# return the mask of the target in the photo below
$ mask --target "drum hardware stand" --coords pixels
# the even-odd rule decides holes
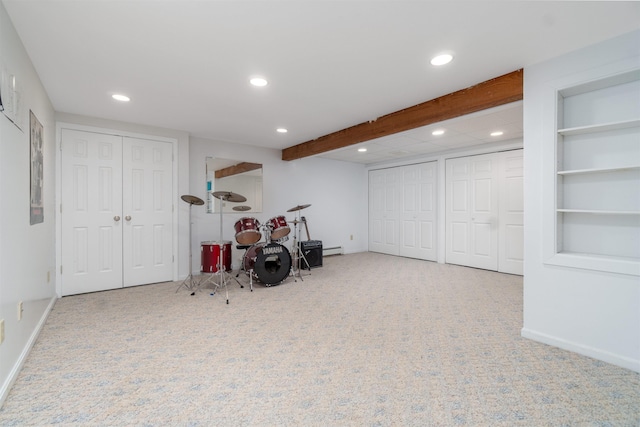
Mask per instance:
[[[226,293],[226,303],[229,304],[229,297],[227,283],[232,278],[236,281],[241,288],[245,287],[235,278],[230,276],[228,272],[225,271],[224,264],[225,245],[222,243],[220,251],[220,256],[218,264],[218,272],[211,275],[210,277],[200,284],[198,288],[212,281],[216,289],[224,286]],[[218,191],[213,193],[213,196],[220,200],[220,242],[224,243],[223,232],[223,205],[224,201],[234,202],[242,202],[246,201],[246,197],[227,191]],[[220,276],[218,282],[213,281],[216,274]]]
[[[196,289],[199,288],[199,283],[195,283],[193,276],[192,253],[192,248],[191,213],[191,209],[194,204],[199,206],[204,204],[203,200],[195,196],[187,195],[181,196],[182,200],[189,204],[189,262],[190,272],[188,276],[184,279],[180,285],[176,290],[176,294],[183,286],[188,290],[192,292],[191,295],[194,295]]]
[[[253,268],[246,272],[249,274],[250,282],[250,291],[253,292],[252,280],[253,276]],[[252,246],[250,245],[237,245],[236,248],[239,249],[244,249],[246,254],[247,250]],[[242,263],[241,267],[235,277],[237,282],[237,277],[239,276],[241,271],[244,270],[244,257],[243,255],[241,263],[242,261]],[[241,287],[243,287],[242,284]]]
[[[303,281],[301,270],[299,267],[300,260],[302,259],[308,266],[309,264],[305,256],[300,249],[300,243],[297,239],[298,233],[301,233],[300,229],[300,225],[303,221],[306,227],[306,219],[300,219],[300,210],[304,209],[311,206],[312,205],[308,204],[304,205],[299,205],[295,207],[288,210],[287,212],[297,212],[297,218],[293,221],[294,225],[293,252],[291,270],[290,274],[294,277],[294,281],[297,282],[296,275],[300,277],[301,281]]]

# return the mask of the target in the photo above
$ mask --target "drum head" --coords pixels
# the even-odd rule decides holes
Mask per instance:
[[[291,266],[291,257],[287,248],[279,244],[272,243],[262,247],[258,252],[254,267],[254,271],[260,281],[268,286],[281,283],[289,274]]]

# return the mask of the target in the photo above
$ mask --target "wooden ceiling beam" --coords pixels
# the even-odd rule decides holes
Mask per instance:
[[[375,120],[359,124],[282,150],[282,160],[289,161],[323,153],[373,139],[382,137],[458,117],[479,111],[518,101],[523,99],[523,70],[521,69],[510,73],[411,107],[380,117]]]
[[[247,162],[243,162],[235,165],[231,166],[221,169],[215,171],[215,178],[217,179],[226,177],[262,168],[262,164],[252,163]]]

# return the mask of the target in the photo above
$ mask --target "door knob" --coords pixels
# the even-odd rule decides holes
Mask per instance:
[[[130,221],[131,220],[131,216],[127,215],[125,218],[126,221]]]
[[[114,218],[114,222],[115,220],[116,222],[120,221],[121,217],[120,219],[120,216],[114,216],[113,220]]]

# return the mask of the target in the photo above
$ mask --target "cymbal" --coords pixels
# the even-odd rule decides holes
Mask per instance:
[[[232,192],[226,191],[219,191],[212,193],[214,197],[227,201],[232,202],[245,202],[247,199],[243,196]]]
[[[251,207],[250,206],[242,205],[240,206],[236,206],[232,208],[233,210],[238,211],[247,211],[251,209]]]
[[[204,203],[205,202],[201,199],[195,196],[189,195],[184,195],[180,198],[184,201],[192,205],[203,205]]]
[[[292,212],[304,209],[312,205],[310,204],[307,204],[303,205],[299,205],[288,210],[286,211],[288,212]]]

